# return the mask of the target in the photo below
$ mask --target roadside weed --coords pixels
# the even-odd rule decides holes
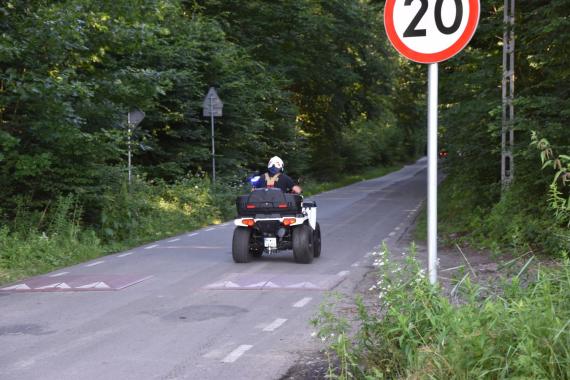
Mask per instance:
[[[358,317],[352,327],[344,326],[335,341],[327,340],[330,350],[336,357],[330,370],[336,378],[385,379],[496,379],[519,378],[570,379],[570,265],[568,259],[555,269],[543,267],[528,259],[517,274],[487,285],[481,285],[472,279],[472,274],[468,271],[451,285],[455,290],[451,296],[444,288],[430,285],[412,247],[410,254],[391,257],[386,247],[375,254],[379,280],[371,289],[378,301],[365,306],[362,300],[357,300]],[[324,337],[335,323],[330,304],[325,318],[319,318]]]

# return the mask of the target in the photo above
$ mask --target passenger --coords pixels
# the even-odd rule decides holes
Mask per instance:
[[[268,167],[268,171],[259,177],[253,178],[257,181],[252,180],[253,188],[278,188],[287,193],[294,193],[299,194],[303,191],[300,186],[295,184],[293,180],[283,172],[284,168],[284,162],[277,156],[275,156],[269,160]]]

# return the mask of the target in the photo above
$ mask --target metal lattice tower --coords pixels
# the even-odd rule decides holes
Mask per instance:
[[[514,32],[515,18],[515,0],[504,0],[504,24],[503,47],[503,66],[502,89],[502,112],[501,171],[501,178],[503,186],[508,186],[514,177],[514,162],[513,158],[514,136],[514,107],[513,103],[515,86],[514,88],[515,76],[514,66],[515,58],[515,36]]]

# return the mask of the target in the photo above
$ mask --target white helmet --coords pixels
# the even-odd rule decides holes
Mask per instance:
[[[268,163],[268,168],[274,167],[273,166],[281,171],[284,169],[284,164],[282,159],[277,156],[275,156],[271,158]]]

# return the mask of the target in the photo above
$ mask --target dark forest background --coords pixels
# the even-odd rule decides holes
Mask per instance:
[[[0,221],[0,259],[13,263],[17,243],[35,236],[65,235],[68,228],[73,239],[109,244],[148,239],[232,215],[231,200],[248,174],[261,169],[272,155],[281,155],[291,176],[329,182],[370,168],[409,161],[425,154],[426,67],[400,58],[387,41],[382,22],[384,1],[328,0],[244,1],[232,0],[4,0],[0,5]],[[468,47],[455,58],[440,64],[440,145],[450,153],[444,164],[447,175],[440,201],[444,233],[494,247],[529,248],[558,253],[568,249],[569,195],[565,184],[570,144],[570,67],[567,63],[570,43],[570,0],[520,2],[517,9],[516,82],[516,180],[507,191],[500,191],[500,157],[503,2],[484,0],[478,31]],[[213,191],[208,177],[211,170],[210,121],[202,116],[201,103],[209,87],[214,85],[225,104],[223,117],[216,120],[217,190]],[[145,111],[146,117],[134,134],[135,181],[130,188],[126,186],[127,111],[134,106]],[[548,167],[541,168],[541,151]],[[538,140],[530,144],[533,130]]]

